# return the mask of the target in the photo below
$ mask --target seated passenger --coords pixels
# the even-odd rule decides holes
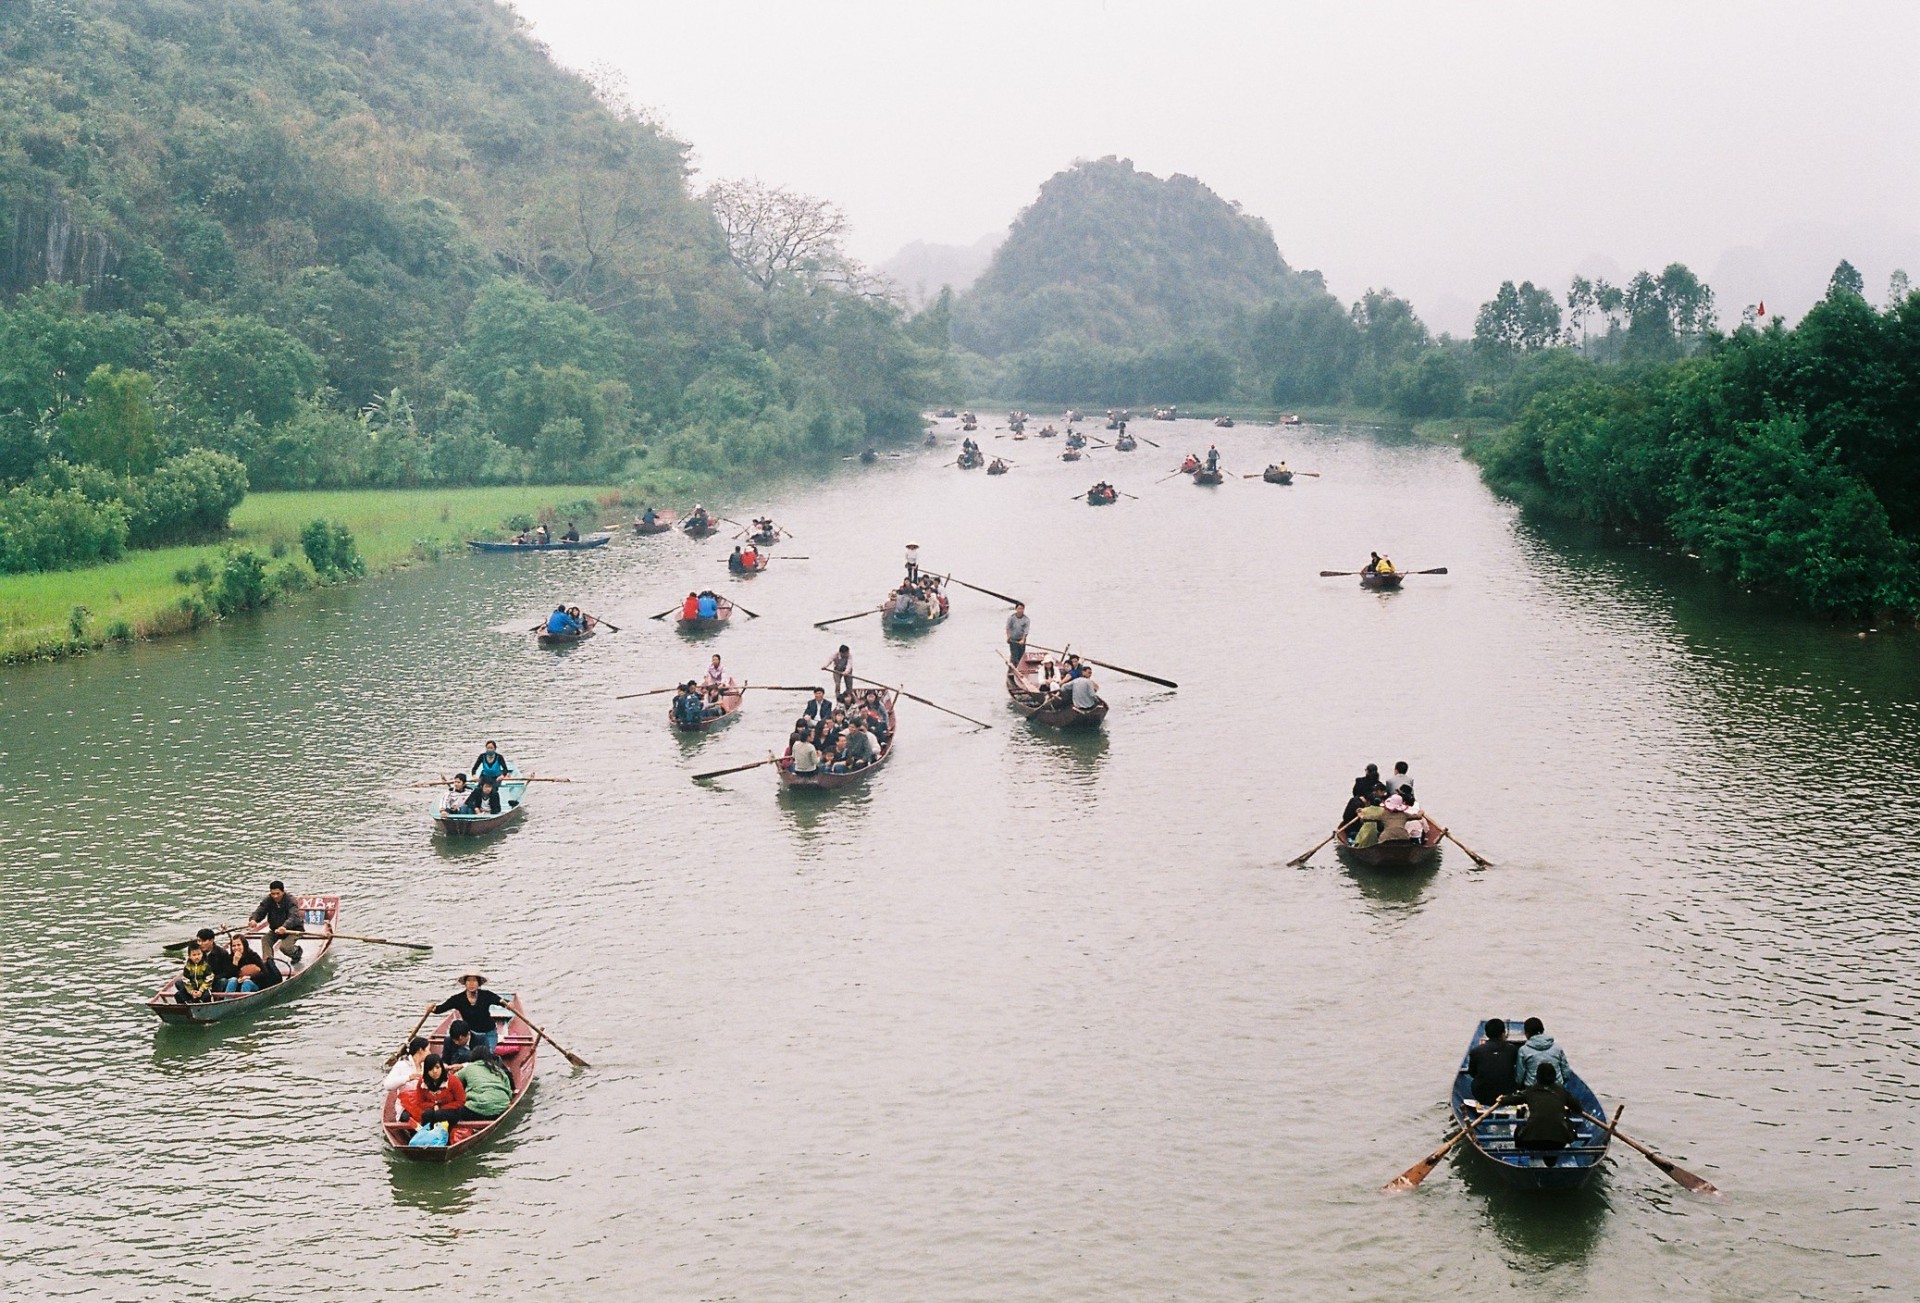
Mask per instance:
[[[699,594],[697,600],[697,612],[700,619],[715,619],[718,614],[718,598],[708,590]]]
[[[1483,1107],[1514,1091],[1518,1043],[1507,1040],[1507,1029],[1503,1019],[1493,1018],[1485,1022],[1485,1039],[1472,1047],[1468,1052],[1466,1069],[1471,1078],[1471,1094]]]
[[[463,812],[471,794],[466,773],[461,773],[456,775],[441,801],[441,812],[450,814]]]
[[[491,777],[484,777],[472,790],[465,804],[462,808],[462,813],[477,814],[484,808],[490,813],[497,814],[501,812],[502,806],[498,780]]]
[[[796,774],[813,774],[820,768],[820,752],[804,729],[796,729],[789,741],[788,753],[791,759],[791,771]]]
[[[1570,1076],[1570,1066],[1564,1052],[1545,1031],[1543,1021],[1536,1017],[1528,1017],[1522,1025],[1526,1041],[1518,1051],[1516,1066],[1516,1083],[1523,1085],[1536,1078],[1538,1065],[1545,1062],[1553,1065],[1556,1071],[1555,1080],[1565,1082]]]
[[[643,524],[650,527],[657,523],[658,516],[656,510],[650,506],[645,507],[641,515],[640,519]]]
[[[456,1067],[453,1073],[461,1082],[465,1091],[465,1111],[477,1119],[494,1119],[505,1113],[512,1103],[513,1087],[511,1072],[500,1058],[491,1054],[482,1053]]]
[[[691,727],[697,725],[705,718],[704,705],[692,681],[686,681],[672,700],[672,714],[674,721],[678,724]]]
[[[846,767],[849,771],[866,767],[872,763],[877,753],[872,737],[861,723],[856,721],[847,736],[845,745]]]
[[[415,1035],[409,1039],[399,1056],[388,1071],[382,1085],[383,1090],[405,1087],[418,1077],[423,1062],[429,1050],[429,1041],[423,1036]]]
[[[442,1059],[449,1065],[456,1065],[470,1061],[474,1057],[475,1049],[473,1045],[471,1029],[465,1022],[456,1019],[449,1027],[441,1054]]]
[[[464,1083],[449,1071],[441,1055],[429,1053],[423,1061],[420,1077],[401,1090],[400,1103],[406,1118],[420,1128],[445,1124],[450,1128],[453,1123],[480,1119],[468,1113],[465,1107],[466,1097]]]
[[[1370,797],[1376,786],[1381,783],[1378,764],[1368,764],[1362,776],[1355,780],[1352,790],[1353,795],[1361,797]]]
[[[1380,802],[1384,797],[1376,796],[1355,813],[1360,822],[1352,835],[1351,845],[1357,848],[1364,848],[1376,844],[1379,840],[1387,813]]]
[[[749,572],[757,568],[759,558],[756,548],[749,546],[742,556],[743,568]]]
[[[727,561],[729,571],[736,574],[743,573],[746,568],[746,563],[741,547],[735,546]]]
[[[265,963],[252,948],[244,935],[236,934],[229,937],[227,953],[232,972],[224,980],[223,990],[229,994],[251,993],[260,989],[263,983],[258,980],[262,975]],[[279,979],[278,968],[274,969],[274,982]]]
[[[681,609],[681,618],[689,620],[698,618],[700,613],[700,602],[697,594],[690,591]]]
[[[1527,1109],[1527,1119],[1515,1130],[1514,1143],[1518,1149],[1563,1149],[1576,1138],[1571,1122],[1579,1115],[1578,1107],[1560,1084],[1560,1076],[1551,1062],[1541,1061],[1537,1067],[1533,1084],[1519,1091],[1520,1099]]]
[[[1070,692],[1071,703],[1074,709],[1083,713],[1094,710],[1100,703],[1097,686],[1089,671],[1078,676],[1072,682]]]
[[[213,952],[212,943],[196,937],[188,944],[181,971],[175,980],[174,999],[179,1003],[204,1003],[213,1001],[215,988],[214,971],[208,956]]]
[[[546,630],[550,635],[570,635],[580,632],[580,627],[576,620],[568,612],[565,605],[557,606],[547,619]]]
[[[576,525],[573,521],[569,521],[567,531],[562,535],[563,541],[570,542],[578,542],[580,538]]]
[[[1374,572],[1383,575],[1390,575],[1396,573],[1394,564],[1389,557],[1380,556]]]

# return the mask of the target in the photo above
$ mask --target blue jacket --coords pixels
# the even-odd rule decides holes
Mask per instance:
[[[1543,1033],[1526,1040],[1519,1050],[1516,1061],[1516,1085],[1533,1086],[1538,1063],[1551,1063],[1555,1069],[1558,1085],[1567,1085],[1570,1070],[1567,1057],[1551,1035]]]
[[[578,632],[580,626],[569,614],[563,611],[555,611],[549,617],[547,623],[547,632],[551,634],[566,634]]]
[[[698,613],[701,618],[714,618],[717,614],[717,602],[714,597],[703,595],[698,598]]]

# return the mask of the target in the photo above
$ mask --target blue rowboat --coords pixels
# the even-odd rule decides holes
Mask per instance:
[[[1515,1106],[1503,1105],[1469,1128],[1467,1142],[1511,1184],[1527,1190],[1575,1190],[1586,1184],[1603,1159],[1613,1138],[1610,1129],[1597,1125],[1585,1116],[1572,1120],[1574,1142],[1565,1148],[1546,1150],[1517,1148],[1513,1138],[1525,1115]],[[1464,1054],[1450,1092],[1450,1103],[1456,1126],[1463,1126],[1480,1115],[1491,1101],[1473,1100],[1471,1081]],[[1602,1103],[1577,1073],[1571,1072],[1563,1084],[1582,1115],[1606,1117]],[[1476,1023],[1467,1050],[1485,1040],[1484,1023]],[[1506,1019],[1510,1027],[1522,1026],[1524,1018]]]
[[[505,541],[469,540],[467,545],[472,549],[489,552],[560,552],[589,550],[606,545],[612,537],[610,533],[600,532],[584,536],[577,541],[555,540],[545,543],[520,543],[509,540]]]
[[[508,776],[499,782],[501,809],[497,814],[484,807],[477,813],[449,811],[445,805],[445,793],[434,801],[432,816],[437,827],[449,836],[477,836],[490,833],[525,815],[525,800],[528,780],[520,775],[517,767],[510,766]]]

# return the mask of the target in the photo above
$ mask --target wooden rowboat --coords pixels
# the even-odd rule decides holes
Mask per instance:
[[[1261,474],[1264,482],[1283,485],[1290,485],[1293,481],[1293,472],[1274,466],[1270,466]]]
[[[650,524],[641,519],[636,519],[632,526],[636,535],[649,536],[667,532],[672,529],[677,518],[675,513],[671,511],[656,512],[654,522]]]
[[[872,448],[867,448],[860,453],[858,459],[860,463],[870,465],[876,463],[878,459],[878,454],[876,450]]]
[[[1202,467],[1193,472],[1192,480],[1193,484],[1210,486],[1219,485],[1224,482],[1225,474],[1223,470],[1217,469],[1210,471]]]
[[[611,539],[611,533],[601,532],[587,535],[575,541],[555,540],[544,543],[520,543],[512,541],[468,540],[468,546],[474,550],[490,552],[562,552],[590,550],[606,545]]]
[[[989,476],[1003,475],[1008,473],[1009,467],[1002,459],[995,458],[986,469]]]
[[[680,526],[682,531],[690,537],[697,539],[704,539],[720,531],[720,525],[715,518],[710,516],[703,518],[690,518]]]
[[[1389,573],[1377,573],[1363,572],[1360,576],[1360,586],[1366,589],[1381,591],[1392,591],[1400,589],[1405,575],[1397,571]]]
[[[1231,428],[1235,426],[1235,419],[1229,416],[1222,416],[1214,418],[1213,426],[1224,428]]]
[[[760,573],[770,566],[771,557],[766,554],[756,552],[753,565],[749,566],[744,564],[744,558],[741,566],[736,568],[730,555],[728,559],[728,568],[730,573],[739,576],[746,576]]]
[[[1137,442],[1131,434],[1123,434],[1113,443],[1113,450],[1117,452],[1130,452],[1137,449]]]
[[[539,1040],[528,1023],[518,995],[507,1000],[512,1017],[497,1025],[496,1052],[506,1065],[512,1081],[510,1101],[506,1110],[494,1119],[452,1124],[447,1146],[413,1147],[408,1143],[416,1127],[401,1118],[400,1088],[389,1089],[383,1097],[381,1119],[383,1137],[390,1153],[399,1158],[425,1162],[446,1162],[468,1153],[495,1135],[520,1111],[533,1080]],[[430,1053],[445,1052],[447,1032],[459,1014],[450,1012],[443,1017],[429,1038]]]
[[[983,454],[974,450],[966,450],[961,453],[956,462],[959,468],[965,470],[975,469],[984,465],[985,459]]]
[[[1574,1143],[1559,1149],[1520,1149],[1513,1139],[1525,1115],[1515,1106],[1505,1105],[1468,1129],[1467,1142],[1508,1182],[1523,1189],[1560,1191],[1577,1189],[1586,1184],[1604,1158],[1612,1140],[1612,1131],[1583,1116],[1572,1120]],[[1457,1126],[1463,1126],[1494,1101],[1475,1101],[1472,1097],[1472,1082],[1464,1055],[1450,1090],[1450,1106]],[[1603,1118],[1607,1116],[1598,1097],[1578,1074],[1570,1071],[1563,1085],[1581,1113]],[[1484,1023],[1477,1023],[1468,1046],[1469,1051],[1485,1039]],[[1512,1027],[1522,1026],[1523,1018],[1507,1020]]]
[[[704,718],[693,724],[683,723],[673,715],[671,703],[669,703],[667,716],[670,727],[679,732],[705,734],[715,732],[733,722],[741,707],[743,695],[748,685],[744,682],[737,685],[729,683],[723,690],[719,702],[722,714]]]
[[[1018,666],[1009,665],[1005,680],[1013,710],[1036,723],[1063,730],[1098,729],[1109,711],[1108,703],[1101,699],[1092,710],[1082,711],[1069,705],[1049,704],[1051,696],[1043,691],[1040,671],[1047,661],[1046,657],[1029,652]]]
[[[592,623],[572,633],[552,633],[543,628],[536,633],[536,641],[539,646],[547,648],[555,648],[569,646],[586,640],[594,636],[596,631]]]
[[[774,767],[781,786],[793,790],[835,790],[862,783],[884,766],[891,757],[897,740],[897,716],[895,708],[898,693],[887,693],[881,699],[888,720],[888,741],[878,752],[873,762],[862,769],[840,773],[818,770],[811,774],[794,774],[791,757],[783,756],[776,760]]]
[[[685,633],[697,633],[714,631],[724,626],[730,619],[734,609],[733,602],[721,596],[717,601],[716,614],[712,617],[697,617],[689,618],[682,615],[676,619],[676,626],[679,631]]]
[[[518,776],[518,769],[510,769],[509,776],[499,782],[502,809],[497,813],[486,810],[471,814],[449,812],[444,808],[443,799],[437,801],[432,809],[435,825],[448,836],[477,836],[490,833],[524,816],[526,808],[525,798],[529,780]]]
[[[1072,447],[1067,447],[1060,455],[1060,459],[1067,462],[1072,462],[1080,460],[1084,455],[1080,449]]]
[[[1114,505],[1117,501],[1117,491],[1110,489],[1103,493],[1096,488],[1090,488],[1085,495],[1087,503],[1093,506]]]
[[[1339,854],[1357,864],[1371,868],[1393,869],[1421,867],[1431,862],[1439,853],[1444,830],[1432,818],[1427,818],[1423,840],[1403,839],[1377,842],[1365,847],[1356,847],[1349,844],[1344,834],[1336,838],[1335,843]]]
[[[283,977],[279,983],[248,993],[215,993],[211,1001],[185,1004],[176,999],[177,977],[166,982],[146,1005],[164,1023],[180,1025],[211,1023],[248,1013],[281,1000],[306,983],[331,950],[331,934],[338,926],[341,906],[340,897],[315,895],[297,898],[308,937],[300,942],[300,963],[292,964],[277,955],[273,959]],[[268,940],[263,924],[249,924],[244,933],[262,950]]]

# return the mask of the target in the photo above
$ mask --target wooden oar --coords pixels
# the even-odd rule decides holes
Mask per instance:
[[[1173,689],[1179,686],[1173,681],[1094,659],[1084,655],[1080,658],[1088,663]],[[1054,649],[1035,645],[1031,645],[1037,650],[1063,656],[1067,654],[1065,649]]]
[[[606,627],[609,631],[616,632],[621,632],[620,628],[614,625],[609,621],[592,613],[582,612],[587,618]]]
[[[1611,1125],[1603,1118],[1582,1111],[1582,1115],[1609,1131],[1614,1136],[1647,1158],[1651,1163],[1676,1182],[1693,1193],[1716,1198],[1722,1197],[1722,1192],[1711,1182],[1681,1167],[1639,1142],[1617,1130],[1617,1121]]]
[[[1157,449],[1161,449],[1161,445],[1154,442],[1144,436],[1135,435],[1134,437],[1139,441],[1147,444]]]
[[[654,620],[663,620],[668,616],[676,613],[683,609],[683,604],[678,604],[656,615],[650,616],[649,619]]]
[[[1437,1167],[1444,1159],[1469,1133],[1473,1126],[1490,1114],[1499,1106],[1500,1101],[1496,1100],[1465,1125],[1450,1135],[1441,1146],[1381,1188],[1383,1193],[1399,1193],[1416,1189]]]
[[[821,628],[834,624],[878,613],[886,608],[874,608],[843,617],[836,617],[825,621],[815,622],[814,627]]]
[[[777,762],[778,757],[771,756],[767,759],[756,761],[752,763],[694,775],[692,781],[699,782],[709,780],[721,776],[748,770]]]
[[[577,1068],[589,1068],[591,1064],[562,1046],[522,1012],[515,1010],[512,1014],[535,1032],[539,1039],[544,1040],[567,1059],[571,1065]]]
[[[970,589],[996,598],[1012,605],[1018,605],[1023,604],[1021,600],[994,591],[979,587],[957,579],[950,574],[945,578],[949,581]]]
[[[1479,868],[1493,867],[1493,862],[1480,855],[1451,834],[1450,830],[1442,826],[1442,837],[1451,840],[1471,857]]]
[[[1179,476],[1179,475],[1189,473],[1183,469],[1178,469],[1169,475],[1155,481],[1156,484],[1168,481]]]
[[[570,778],[556,777],[508,775],[500,781],[505,782],[517,781],[526,782],[541,781],[563,783],[571,783],[576,781]]]
[[[735,600],[732,604],[735,608],[743,612],[751,618],[760,618],[759,614],[745,607]]]
[[[982,729],[990,729],[993,725],[972,718],[906,691],[899,687],[865,679],[859,676],[847,675],[857,682],[866,683],[873,686],[895,692],[899,695],[962,719]]]
[[[190,945],[194,943],[195,938],[190,938],[186,940],[167,943],[162,946],[163,953],[179,953],[183,951]],[[216,925],[215,931],[231,935],[242,930],[222,925]]]
[[[1358,822],[1356,818],[1337,828],[1326,838],[1307,851],[1287,862],[1288,867],[1301,867],[1317,852]]]
[[[387,1058],[383,1066],[390,1069],[406,1052],[406,1046],[420,1031],[432,1014],[433,1010],[430,1006],[428,1011],[423,1013],[413,1029],[403,1038],[401,1047]]]
[[[431,951],[433,947],[426,943],[419,943],[369,936],[332,932],[304,934],[318,940],[338,939],[408,948],[423,951]]]
[[[679,690],[677,686],[645,691],[631,694],[620,694],[616,696],[616,700],[634,699],[671,692]]]
[[[1422,575],[1445,574],[1449,573],[1447,566],[1420,570],[1402,570],[1391,572],[1400,575]],[[1351,577],[1368,573],[1366,572],[1342,572],[1324,570],[1319,573],[1321,577]]]
[[[1134,500],[1140,500],[1137,496],[1123,491],[1116,490],[1119,495]]]

